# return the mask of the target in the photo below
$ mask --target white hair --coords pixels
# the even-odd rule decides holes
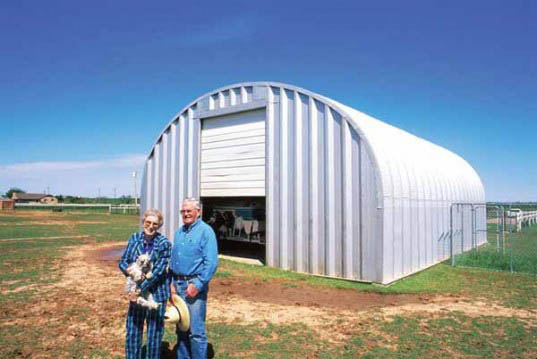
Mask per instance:
[[[163,222],[163,216],[161,212],[157,209],[147,209],[144,213],[143,219],[145,220],[148,216],[155,216],[158,218],[159,224],[159,228],[162,226]]]
[[[193,206],[199,210],[201,210],[201,205],[199,200],[195,198],[188,198],[182,201],[182,206],[188,203],[188,204],[192,204]]]

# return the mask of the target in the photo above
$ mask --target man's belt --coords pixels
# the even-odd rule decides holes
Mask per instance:
[[[172,272],[172,278],[175,280],[189,280],[197,277],[197,275],[184,275],[176,274]]]

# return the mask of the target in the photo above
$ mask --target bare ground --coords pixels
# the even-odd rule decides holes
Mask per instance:
[[[385,295],[341,289],[326,289],[300,283],[290,286],[287,282],[254,280],[245,281],[234,278],[218,278],[212,281],[208,309],[208,321],[239,324],[265,323],[282,324],[302,323],[318,333],[320,337],[334,343],[344,342],[355,328],[371,320],[391,321],[394,316],[410,313],[420,313],[431,317],[455,311],[471,316],[488,315],[502,317],[517,317],[523,320],[537,318],[536,311],[507,308],[484,299],[472,300],[456,295]],[[75,247],[64,257],[60,269],[62,274],[60,282],[34,289],[40,293],[32,306],[20,308],[0,308],[0,317],[13,319],[3,321],[4,325],[36,326],[47,328],[45,347],[51,350],[59,345],[74,345],[80,337],[89,345],[106,350],[122,356],[124,343],[124,320],[127,304],[124,294],[125,280],[117,268],[118,257],[105,255],[111,251],[117,253],[124,245],[106,243]],[[30,354],[34,358],[51,357],[49,352]],[[27,350],[31,352],[31,348],[20,348],[23,352]],[[5,294],[10,291],[2,290],[0,294]]]
[[[259,280],[247,281],[234,278],[216,278],[211,282],[208,312],[208,321],[244,324],[259,322],[278,324],[303,323],[313,328],[326,339],[333,340],[334,330],[343,319],[350,322],[368,319],[378,319],[389,320],[395,316],[407,313],[421,313],[431,315],[454,311],[461,312],[469,316],[489,315],[502,317],[537,318],[537,311],[507,308],[482,298],[476,301],[457,295],[433,295],[385,294],[363,292],[345,289],[327,289],[300,283],[290,286],[285,282],[272,280],[268,281]],[[117,258],[110,258],[105,255],[108,251],[120,248],[104,244],[98,248],[80,248],[76,255],[80,257],[76,261],[79,265],[90,266],[104,275],[111,269],[117,270]],[[109,287],[105,291],[115,288],[123,289],[123,278],[112,271],[114,277],[109,279]],[[341,339],[345,337],[344,332],[337,336]]]

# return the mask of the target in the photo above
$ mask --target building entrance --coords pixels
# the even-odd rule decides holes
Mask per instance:
[[[203,208],[202,219],[212,227],[217,237],[219,248],[219,253],[228,255],[259,259],[264,263],[265,259],[265,241],[266,235],[265,226],[266,220],[265,201],[265,197],[202,197],[201,200]]]

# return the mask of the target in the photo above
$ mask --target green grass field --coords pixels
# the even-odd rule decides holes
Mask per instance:
[[[446,264],[440,264],[389,286],[382,286],[309,276],[273,268],[255,266],[222,260],[215,280],[237,280],[243,283],[277,283],[283,286],[333,291],[335,300],[341,291],[377,293],[388,296],[398,294],[424,296],[432,301],[439,299],[447,301],[446,309],[405,311],[389,316],[376,309],[366,312],[359,320],[349,319],[349,315],[359,315],[360,311],[331,311],[332,321],[329,327],[321,327],[323,334],[306,322],[280,323],[262,320],[245,323],[213,320],[208,323],[209,340],[217,358],[537,358],[537,282],[534,275],[499,272],[475,268],[452,267]],[[120,293],[105,290],[95,295],[76,287],[65,292],[63,275],[74,262],[65,259],[67,254],[83,246],[96,246],[104,242],[124,242],[137,227],[138,217],[88,213],[64,213],[42,216],[23,211],[14,214],[0,214],[0,323],[0,358],[122,358],[125,305]],[[112,266],[101,268],[95,275],[121,282],[119,271]],[[167,327],[164,340],[170,350],[175,343],[175,334]],[[81,273],[80,287],[93,273]],[[523,235],[529,239],[537,237],[537,231],[529,231]],[[481,312],[488,305],[498,309]],[[171,357],[168,349],[163,357]],[[224,301],[225,297],[214,298]]]
[[[474,250],[456,256],[456,264],[461,266],[487,268],[492,270],[509,271],[537,275],[537,225],[525,227],[519,232],[505,233],[505,242],[503,248],[498,243],[496,232],[496,225],[489,224],[487,238],[489,243]]]

